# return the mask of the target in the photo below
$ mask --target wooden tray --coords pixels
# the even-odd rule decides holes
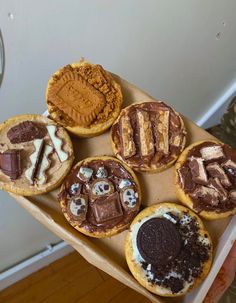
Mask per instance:
[[[202,285],[187,296],[175,299],[169,298],[163,298],[152,294],[141,286],[133,277],[129,271],[124,254],[124,239],[127,231],[113,237],[105,239],[96,239],[87,237],[80,233],[70,226],[64,217],[57,201],[57,196],[59,189],[47,194],[34,197],[24,197],[12,195],[20,205],[24,208],[41,223],[58,236],[75,248],[87,261],[148,298],[153,302],[182,302],[201,303],[206,293],[232,245],[236,233],[235,226],[235,219],[230,218],[211,222],[205,222],[207,228],[212,236],[215,248],[216,255],[212,269],[207,278]],[[144,206],[163,201],[177,201],[173,184],[173,167],[159,174],[137,174],[140,181],[143,194],[143,198],[142,202]],[[76,162],[89,156],[100,155],[113,155],[110,144],[109,131],[104,134],[94,138],[80,139],[72,136],[76,158]],[[124,98],[124,107],[134,102],[150,101],[154,99],[136,87],[117,76],[113,75],[121,85]],[[183,118],[188,132],[187,139],[187,145],[196,141],[212,138],[212,136],[187,119]]]

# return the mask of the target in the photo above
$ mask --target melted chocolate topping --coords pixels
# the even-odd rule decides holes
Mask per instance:
[[[132,177],[121,164],[113,160],[94,160],[83,165],[83,163],[78,167],[74,168],[66,178],[64,184],[64,188],[59,195],[59,199],[63,199],[68,204],[70,199],[75,195],[81,194],[88,195],[88,207],[86,215],[86,219],[82,222],[75,222],[90,232],[97,231],[105,231],[119,225],[125,225],[131,222],[137,213],[139,207],[135,207],[128,210],[122,206],[120,195],[122,191],[119,185],[121,180],[130,180],[130,186],[138,192],[137,186]],[[98,197],[94,196],[94,191],[91,190],[96,182],[93,182],[101,180],[101,182],[106,181],[106,179],[96,177],[97,172],[101,170],[101,168],[106,170],[107,175],[107,179],[113,186],[115,189],[107,193],[106,185],[102,184],[96,187],[96,191],[98,191]],[[77,177],[81,167],[86,168],[82,171],[89,172],[88,180]],[[72,190],[72,186],[75,187],[80,189],[76,191]],[[74,221],[72,215],[70,221]],[[137,206],[139,203],[137,197]],[[106,193],[103,195],[103,190]]]
[[[34,122],[30,121],[24,121],[13,127],[9,129],[8,133],[7,131],[7,136],[12,144],[17,144],[19,143],[31,141],[35,139],[41,139],[45,137],[47,132],[46,127]]]
[[[230,186],[227,186],[221,181],[223,189],[226,193],[226,200],[221,194],[222,190],[218,189],[219,193],[219,197],[216,198],[218,202],[213,203],[214,201],[213,197],[209,193],[203,196],[199,196],[195,197],[194,193],[198,190],[200,186],[198,183],[194,182],[192,173],[196,173],[191,171],[191,166],[190,162],[192,157],[202,158],[200,150],[205,147],[215,146],[219,146],[219,144],[212,142],[205,142],[198,145],[191,149],[188,154],[186,160],[178,171],[179,175],[179,181],[183,189],[186,193],[190,195],[193,202],[193,206],[196,211],[200,212],[203,210],[209,211],[224,212],[229,211],[235,208],[236,204],[234,200],[230,196],[230,192],[236,189],[236,169],[224,166],[224,163],[229,159],[235,163],[236,163],[236,153],[234,149],[227,145],[221,144],[224,156],[217,159],[205,160],[203,165],[207,168],[209,164],[219,164],[220,167],[222,167],[230,183]],[[212,190],[212,184],[214,184],[214,179],[218,175],[210,175],[209,170],[207,172],[208,180],[207,184],[204,185]]]
[[[142,224],[138,232],[137,237],[137,244],[139,251],[141,255],[145,261],[154,265],[158,265],[163,266],[178,255],[181,248],[181,240],[180,235],[174,224],[166,219],[162,218],[154,218],[149,220]]]

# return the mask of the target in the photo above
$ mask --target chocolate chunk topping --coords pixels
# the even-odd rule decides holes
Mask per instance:
[[[230,193],[232,190],[236,190],[236,154],[234,149],[229,146],[224,144],[220,145],[217,143],[209,141],[205,141],[205,142],[195,146],[188,152],[187,159],[178,170],[179,181],[183,189],[191,198],[193,202],[193,208],[200,213],[203,210],[221,212],[225,212],[235,208],[235,204]],[[196,159],[202,159],[197,161]]]
[[[21,160],[21,151],[16,149],[10,149],[12,150],[8,150],[1,154],[0,155],[0,167],[3,173],[8,176],[13,180],[17,179],[21,174],[22,173]]]
[[[25,142],[31,141],[35,139],[41,139],[45,137],[47,132],[46,128],[43,126],[31,121],[24,121],[26,122],[22,122],[17,125],[13,127],[7,132],[7,136],[12,144],[20,143]]]
[[[174,224],[167,220],[163,218],[154,218],[149,220],[142,224],[138,232],[137,237],[137,243],[138,249],[141,255],[145,261],[151,264],[158,265],[164,265],[177,256],[181,248],[181,240],[180,235]]]
[[[106,222],[111,220],[122,216],[123,214],[121,206],[119,199],[119,194],[116,192],[111,195],[104,199],[104,198],[97,199],[92,205],[94,215],[97,222],[98,223]]]

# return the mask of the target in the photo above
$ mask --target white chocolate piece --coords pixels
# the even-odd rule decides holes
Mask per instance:
[[[34,143],[35,150],[30,156],[31,166],[25,171],[25,175],[26,177],[30,182],[32,185],[34,182],[34,180],[33,180],[35,173],[35,171],[37,167],[39,156],[42,150],[44,141],[43,139],[36,139],[32,142]]]
[[[224,157],[224,154],[221,146],[219,145],[215,145],[217,146],[210,146],[201,148],[200,152],[203,159],[205,160],[209,160],[218,159]]]
[[[127,179],[121,179],[119,183],[119,188],[121,189],[125,187],[128,187],[132,185],[131,181]]]
[[[50,145],[46,144],[44,150],[43,156],[41,162],[39,164],[40,166],[37,175],[36,180],[37,178],[37,184],[40,185],[45,184],[47,180],[46,171],[50,166],[51,163],[50,162],[48,158],[49,156],[53,151],[53,147]]]
[[[62,144],[63,142],[61,138],[60,138],[56,135],[57,127],[54,125],[48,125],[47,128],[48,133],[54,146],[56,152],[61,163],[62,162],[66,161],[68,158],[68,153],[62,150]]]
[[[93,170],[91,168],[85,167],[80,167],[79,171],[77,175],[77,177],[83,181],[87,181],[85,182],[89,181],[93,174]]]
[[[108,175],[108,174],[105,168],[103,167],[99,167],[96,173],[96,177],[99,178],[103,179],[107,177]]]
[[[114,187],[112,183],[108,180],[96,180],[92,185],[92,194],[94,197],[98,197],[110,194],[114,192]]]
[[[129,187],[129,188],[124,189],[121,193],[121,201],[124,207],[129,208],[135,208],[135,207],[137,204],[138,197],[138,193],[132,188]]]

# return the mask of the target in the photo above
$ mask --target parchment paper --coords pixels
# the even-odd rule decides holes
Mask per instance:
[[[80,233],[70,226],[62,214],[57,200],[57,196],[59,189],[47,194],[34,197],[24,197],[12,195],[20,205],[26,209],[30,214],[49,229],[76,249],[87,261],[148,298],[153,302],[191,302],[186,298],[162,298],[152,294],[137,283],[129,271],[124,255],[124,239],[127,231],[108,239],[95,239],[87,237]],[[177,202],[173,184],[173,167],[159,174],[137,174],[138,178],[140,182],[143,195],[142,203],[144,207],[158,202],[171,201]],[[72,136],[75,150],[76,162],[89,156],[100,155],[113,155],[110,144],[109,131],[104,134],[94,138],[80,139]],[[121,85],[124,98],[124,107],[134,102],[140,102],[154,100],[154,99],[136,87],[117,76],[113,75]],[[187,139],[187,145],[195,141],[212,138],[212,136],[184,117],[184,121],[188,132]],[[231,219],[225,219],[209,222],[204,222],[211,235],[215,246],[217,245],[217,241],[224,231],[230,220]]]

